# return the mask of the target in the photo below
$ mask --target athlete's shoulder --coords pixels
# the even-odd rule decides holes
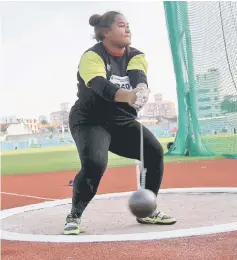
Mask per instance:
[[[133,47],[129,47],[128,50],[128,62],[127,71],[132,70],[138,70],[142,71],[147,75],[148,64],[144,53],[141,51]]]
[[[99,55],[100,56],[104,55],[103,54],[104,48],[103,50],[102,43],[100,42],[98,43],[86,50],[83,54],[84,55],[89,52],[93,52]]]
[[[88,65],[92,63],[97,63],[102,65],[104,63],[103,54],[103,48],[101,48],[101,45],[102,44],[98,43],[93,46],[85,51],[84,52],[81,56],[80,59],[79,66],[82,65],[86,64],[86,66],[90,66]]]
[[[135,56],[140,55],[144,55],[144,52],[141,51],[133,47],[130,47],[129,45],[128,50],[128,54],[130,59],[134,57]]]

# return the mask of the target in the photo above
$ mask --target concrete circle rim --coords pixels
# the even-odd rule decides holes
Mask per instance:
[[[109,242],[128,241],[143,241],[167,239],[185,237],[207,235],[227,232],[236,231],[237,229],[237,222],[231,222],[233,223],[220,224],[209,226],[177,230],[156,232],[138,233],[127,234],[99,235],[68,236],[62,235],[41,235],[25,234],[0,230],[2,240],[33,242],[41,242],[64,243],[72,242],[75,243]],[[0,220],[5,219],[11,216],[26,212],[63,205],[71,203],[71,198],[65,199],[44,202],[10,209],[2,210]],[[161,189],[159,193],[161,194],[194,193],[237,193],[237,188],[221,187],[211,188],[181,188]],[[109,198],[115,198],[129,196],[133,191],[128,192],[103,194],[95,196],[94,200],[97,200]]]

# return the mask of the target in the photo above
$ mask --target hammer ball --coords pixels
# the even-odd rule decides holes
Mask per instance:
[[[155,194],[151,191],[147,189],[139,189],[131,195],[128,201],[128,206],[130,210],[133,215],[139,218],[144,218],[149,216],[153,214],[156,209],[156,198]]]

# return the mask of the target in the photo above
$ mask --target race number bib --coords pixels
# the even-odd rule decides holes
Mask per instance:
[[[114,75],[112,75],[110,79],[111,82],[121,88],[129,91],[133,91],[131,90],[133,89],[130,83],[129,77],[127,76],[122,77]]]

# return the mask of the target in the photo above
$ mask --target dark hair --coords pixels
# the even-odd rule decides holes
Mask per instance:
[[[112,27],[111,26],[114,22],[117,15],[122,15],[121,13],[114,11],[109,11],[102,15],[96,14],[92,15],[89,20],[89,24],[93,27],[94,27],[95,36],[94,37],[98,42],[104,40],[103,29],[107,29]]]

